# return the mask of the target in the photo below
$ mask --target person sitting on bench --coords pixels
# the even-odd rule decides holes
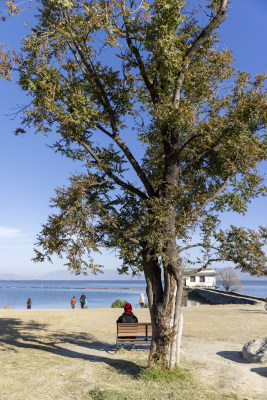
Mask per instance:
[[[118,318],[117,323],[138,323],[138,321],[137,317],[133,314],[132,309],[132,308],[131,304],[127,302],[124,307],[124,313]]]

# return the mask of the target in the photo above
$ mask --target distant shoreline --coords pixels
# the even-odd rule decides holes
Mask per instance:
[[[86,281],[95,282],[129,282],[129,280],[133,280],[132,278],[126,279],[49,279],[35,278],[31,279],[25,278],[1,278],[1,275],[0,277],[0,281],[38,281],[49,282],[53,281],[66,282],[88,282]],[[250,282],[254,281],[256,282],[263,281],[267,281],[267,276],[263,276],[261,277],[251,277],[251,279],[240,279],[241,282]],[[135,283],[136,282],[145,282],[145,278],[139,279],[134,278]]]

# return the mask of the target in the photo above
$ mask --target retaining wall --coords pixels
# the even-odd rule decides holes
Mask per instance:
[[[261,302],[259,301],[264,301],[264,299],[258,298],[254,298],[246,296],[244,297],[240,294],[227,293],[222,291],[197,288],[195,288],[191,291],[197,293],[203,298],[207,301],[213,304],[255,304]]]

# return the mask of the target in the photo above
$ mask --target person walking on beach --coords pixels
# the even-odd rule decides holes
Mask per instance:
[[[28,298],[27,303],[27,309],[31,309],[31,306],[32,302],[31,298]]]
[[[82,308],[83,309],[86,302],[86,297],[85,293],[83,293],[80,298],[81,309]]]
[[[143,308],[145,305],[145,298],[143,292],[140,297],[139,303],[141,308]]]
[[[127,302],[124,307],[124,313],[118,318],[117,323],[138,323],[138,321],[137,317],[133,314],[132,309],[132,308],[131,304]]]
[[[76,299],[74,295],[73,298],[71,300],[71,308],[74,309],[76,304]]]

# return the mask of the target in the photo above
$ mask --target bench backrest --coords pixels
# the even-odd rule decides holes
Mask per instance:
[[[133,336],[134,337],[143,337],[145,341],[146,340],[151,340],[152,336],[152,327],[151,323],[118,323],[117,326],[117,335],[118,339],[121,339]]]

